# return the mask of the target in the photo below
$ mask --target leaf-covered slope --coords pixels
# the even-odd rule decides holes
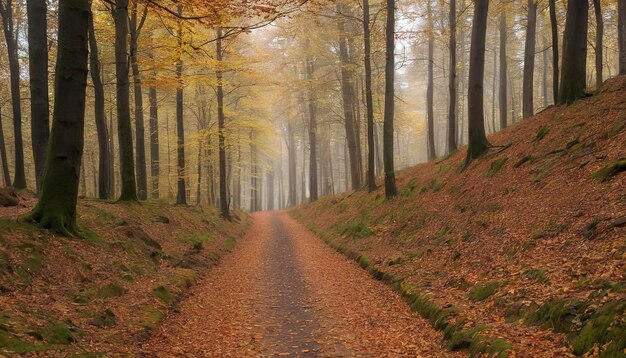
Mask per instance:
[[[104,353],[123,356],[138,354],[140,345],[160,322],[169,309],[183,296],[192,283],[217,261],[222,254],[231,249],[235,241],[244,231],[245,224],[225,222],[219,219],[216,210],[197,207],[174,207],[162,202],[146,202],[139,204],[116,204],[93,200],[80,200],[79,205],[79,225],[84,231],[84,238],[69,238],[53,236],[28,224],[18,223],[16,219],[34,205],[35,199],[31,196],[18,208],[0,208],[0,355],[44,351],[46,356],[70,356],[76,353]]]
[[[448,158],[416,166],[398,173],[399,197],[386,202],[382,188],[371,194],[361,191],[326,198],[293,211],[294,215],[340,250],[353,253],[368,263],[367,267],[386,273],[399,283],[429,297],[443,307],[454,307],[448,318],[468,329],[483,324],[481,334],[506,339],[517,353],[550,355],[581,354],[595,349],[606,357],[621,356],[626,344],[625,321],[626,202],[626,133],[626,77],[620,77],[607,82],[599,93],[568,106],[552,107],[488,138],[495,147],[463,171],[464,149]]]

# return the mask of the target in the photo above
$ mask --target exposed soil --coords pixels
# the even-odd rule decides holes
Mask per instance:
[[[282,212],[254,214],[252,228],[238,244],[237,249],[192,290],[189,298],[182,303],[178,312],[168,317],[160,329],[143,348],[146,356],[231,356],[235,357],[250,356],[372,356],[379,357],[400,355],[434,357],[456,355],[442,348],[440,335],[424,320],[410,310],[404,301],[386,285],[372,278],[355,264],[329,248],[304,227]]]

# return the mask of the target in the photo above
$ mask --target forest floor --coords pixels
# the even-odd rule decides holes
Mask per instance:
[[[511,356],[536,357],[561,357],[576,355],[623,358],[626,354],[626,77],[622,76],[606,82],[598,93],[567,106],[551,107],[488,138],[495,147],[463,170],[466,148],[446,158],[397,172],[399,196],[386,201],[383,187],[372,193],[363,190],[330,197],[294,210],[291,214],[337,250],[356,260],[374,276],[390,284],[447,339],[449,349],[469,349],[471,353],[509,352]]]
[[[79,200],[78,212],[82,238],[70,238],[54,236],[18,219],[35,205],[37,199],[31,194],[23,193],[18,207],[0,208],[0,355],[55,356],[136,356],[142,343],[146,341],[168,313],[173,311],[196,281],[208,273],[225,254],[231,250],[250,224],[247,214],[231,223],[221,220],[213,208],[175,206],[159,201],[125,204],[86,199]]]
[[[302,225],[283,212],[254,213],[252,228],[238,244],[237,249],[192,289],[188,299],[182,303],[176,313],[168,317],[156,334],[143,347],[143,355],[163,357],[191,357],[212,356],[216,357],[273,356],[383,357],[387,356],[438,357],[460,355],[446,350],[441,337],[425,320],[411,310],[393,290],[382,282],[373,279],[355,263],[329,248]]]

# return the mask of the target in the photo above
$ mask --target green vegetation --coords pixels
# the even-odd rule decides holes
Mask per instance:
[[[173,302],[173,297],[171,292],[168,287],[162,286],[157,286],[159,287],[155,288],[153,292],[155,296],[165,303],[169,303]]]
[[[105,286],[100,288],[97,293],[98,298],[108,298],[119,297],[125,294],[126,293],[126,289],[118,283],[114,281]]]
[[[357,239],[369,237],[373,234],[372,230],[365,225],[361,222],[356,223],[351,223],[345,226],[341,232],[341,234],[346,236],[352,239]]]
[[[538,131],[536,136],[533,141],[535,143],[537,143],[541,141],[549,132],[549,128],[546,126],[542,126]]]
[[[62,324],[58,323],[47,327],[42,334],[46,341],[52,344],[69,344],[74,343],[75,339],[72,333],[68,327]]]
[[[496,174],[501,170],[508,160],[507,156],[496,160],[492,162],[489,169],[487,173],[487,176],[492,177]]]
[[[593,178],[601,182],[609,181],[611,178],[624,171],[626,171],[626,159],[623,158],[612,162],[599,170],[592,175]]]
[[[494,294],[501,285],[501,283],[496,281],[491,282],[477,283],[470,291],[469,295],[469,299],[473,301],[481,301],[485,300]]]
[[[547,283],[548,281],[544,271],[538,269],[532,268],[528,268],[523,271],[523,274],[526,278],[534,280],[541,283]]]
[[[228,237],[223,241],[223,245],[226,250],[228,251],[232,251],[234,248],[236,244],[236,239],[233,237]]]
[[[184,243],[191,244],[195,250],[201,250],[204,244],[209,243],[212,239],[213,234],[210,232],[189,232],[177,237],[179,241]]]

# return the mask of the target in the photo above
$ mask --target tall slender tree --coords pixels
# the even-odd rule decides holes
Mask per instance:
[[[130,114],[129,73],[129,61],[128,42],[127,38],[129,33],[128,0],[116,0],[114,13],[115,23],[115,49],[116,71],[117,113],[119,148],[120,154],[121,190],[120,201],[138,201],[136,186],[134,156],[132,130]]]
[[[15,27],[13,19],[13,0],[7,0],[5,1],[0,1],[0,15],[2,18],[2,25],[7,47],[10,77],[10,84],[12,103],[14,138],[14,151],[15,155],[14,162],[15,170],[13,183],[13,187],[19,189],[23,189],[27,186],[25,173],[22,128],[21,93],[20,90],[20,73],[18,53],[18,45],[17,30]]]
[[[131,8],[130,27],[130,59],[133,78],[135,111],[135,146],[136,162],[135,160],[136,170],[137,192],[139,200],[147,200],[147,181],[145,143],[145,132],[143,106],[143,93],[138,60],[138,56],[139,38],[147,16],[148,7],[145,6],[140,19],[138,16],[138,5],[136,0],[132,4]]]
[[[376,190],[375,159],[374,125],[373,97],[372,90],[371,46],[370,11],[369,0],[364,0],[363,5],[363,23],[364,45],[365,88],[365,90],[367,125],[367,139],[368,157],[367,176],[368,190],[371,192]],[[330,163],[331,169],[332,171],[332,163]]]
[[[48,62],[47,19],[47,2],[40,0],[27,0],[28,30],[29,60],[29,65],[31,116],[31,133],[35,171],[36,189],[40,190],[42,176],[45,164],[49,137],[49,110],[48,87]]]
[[[499,97],[500,129],[503,129],[507,127],[508,108],[507,95],[508,70],[507,57],[507,24],[506,11],[502,11],[500,14],[499,27],[499,36],[500,40],[499,55],[499,63],[500,67],[499,72]]]
[[[599,89],[603,82],[603,46],[604,28],[604,20],[600,0],[593,0],[596,23],[596,32],[595,55],[596,81],[596,88]]]
[[[0,106],[0,157],[2,165],[2,173],[5,186],[10,186],[11,184],[10,176],[9,172],[8,163],[5,140],[4,131],[2,125],[2,109]]]
[[[98,197],[101,199],[108,199],[113,196],[110,183],[111,177],[109,170],[111,169],[110,162],[109,133],[106,122],[105,111],[104,89],[101,77],[101,69],[100,65],[98,44],[95,35],[93,16],[90,15],[88,26],[90,57],[90,72],[94,90],[94,110],[99,152],[98,181]]]
[[[394,122],[395,87],[395,0],[386,0],[387,8],[386,31],[385,39],[386,47],[385,76],[385,96],[383,138],[385,185],[385,194],[389,200],[397,195],[394,164]]]
[[[219,183],[219,204],[221,217],[227,220],[231,219],[229,207],[226,171],[225,125],[224,102],[222,64],[223,58],[222,39],[223,33],[222,28],[217,28],[216,49],[216,58],[218,65],[216,72],[217,92],[218,126]]]
[[[309,45],[307,40],[306,50],[307,52],[305,63],[306,69],[306,77],[308,84],[308,96],[307,100],[309,121],[308,125],[309,133],[309,196],[310,202],[315,202],[318,198],[317,147],[317,109],[315,95],[313,87],[313,78],[315,62],[309,53]]]
[[[537,0],[528,0],[527,19],[527,27],[525,43],[524,58],[523,91],[523,117],[526,118],[534,115],[534,80],[535,58],[536,32],[537,6]]]
[[[456,0],[450,0],[449,19],[450,32],[449,49],[449,99],[448,127],[447,152],[449,154],[457,150],[457,109],[458,105],[457,84],[457,62],[456,58],[457,44],[457,25]]]
[[[580,98],[585,96],[586,80],[587,39],[588,23],[588,14],[589,4],[587,0],[568,0],[564,37],[561,79],[559,93],[559,104],[568,104]]]
[[[88,46],[88,21],[90,10],[90,0],[59,0],[59,16],[58,45],[55,82],[55,97],[53,121],[49,148],[39,201],[28,217],[42,227],[64,235],[73,235],[78,233],[76,222],[76,209],[79,179],[84,142],[83,138],[87,72]]]
[[[626,74],[626,0],[617,0],[618,12],[618,45],[619,74],[621,75]]]
[[[178,36],[178,47],[179,45],[178,57],[176,63],[176,78],[177,82],[176,97],[176,112],[177,134],[177,194],[176,205],[187,205],[186,194],[186,181],[185,148],[184,115],[184,89],[182,76],[183,72],[182,48],[183,44],[182,21],[179,21]],[[182,17],[182,6],[178,6],[178,14]]]
[[[157,89],[155,81],[157,76],[156,69],[153,69],[152,76],[149,88],[149,99],[150,113],[149,124],[150,134],[151,180],[151,196],[154,200],[159,198],[160,163],[159,136],[158,109]]]
[[[549,0],[549,8],[551,27],[552,51],[552,69],[553,73],[552,77],[553,93],[553,98],[555,105],[558,101],[559,97],[559,81],[560,77],[559,68],[559,52],[558,29],[558,25],[556,13],[556,5],[555,0]],[[626,0],[618,0],[621,1],[626,1]]]
[[[469,75],[468,84],[468,126],[469,136],[466,166],[473,160],[479,157],[488,149],[490,145],[486,137],[484,121],[484,90],[485,46],[489,0],[475,0],[473,23],[471,36],[470,59]]]
[[[435,147],[434,124],[434,44],[434,26],[432,18],[432,7],[431,0],[426,0],[427,8],[428,36],[428,73],[427,96],[427,124],[428,128],[427,135],[427,156],[429,160],[433,160],[436,156]]]

